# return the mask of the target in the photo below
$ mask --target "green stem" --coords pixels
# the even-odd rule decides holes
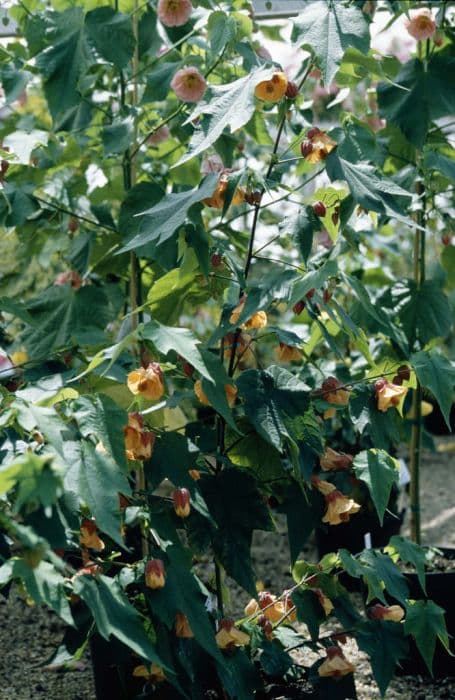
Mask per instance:
[[[217,603],[219,612],[222,618],[224,616],[224,605],[223,594],[222,573],[221,566],[215,558],[214,565],[215,563],[215,579],[216,585]]]

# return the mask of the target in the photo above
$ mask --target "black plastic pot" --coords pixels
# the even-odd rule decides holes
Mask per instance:
[[[349,522],[338,525],[328,526],[327,531],[316,529],[316,542],[320,558],[330,552],[335,552],[342,547],[355,554],[365,549],[365,534],[370,533],[372,547],[385,547],[393,535],[399,534],[404,516],[404,511],[396,516],[386,511],[382,527],[376,513],[358,513]]]
[[[426,588],[428,598],[445,610],[446,614],[446,623],[449,637],[451,652],[455,655],[455,563],[453,570],[444,572],[430,572],[426,574]],[[410,650],[411,659],[400,662],[401,666],[397,670],[397,675],[417,675],[430,676],[429,671],[414,642],[411,639]],[[433,673],[434,677],[455,676],[455,657],[448,654],[441,644],[437,641],[433,663]],[[416,574],[405,574],[410,590],[410,599],[422,599],[424,596]],[[446,558],[455,562],[455,548],[440,548]]]

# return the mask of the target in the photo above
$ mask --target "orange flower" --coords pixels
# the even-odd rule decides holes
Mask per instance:
[[[373,619],[379,619],[392,621],[396,622],[400,622],[404,617],[405,613],[402,607],[398,605],[384,606],[380,604],[376,604],[370,608],[369,612],[369,616]]]
[[[145,569],[145,583],[147,587],[154,589],[163,588],[165,584],[165,569],[163,561],[159,559],[152,559],[146,562]]]
[[[199,401],[205,405],[210,405],[209,400],[202,388],[202,384],[201,380],[197,380],[194,385],[194,391]],[[225,384],[224,386],[226,397],[227,403],[231,408],[234,404],[236,399],[237,393],[237,388],[229,384]]]
[[[399,405],[401,400],[406,396],[408,389],[405,387],[391,383],[385,379],[380,379],[375,384],[375,390],[377,402],[377,407],[379,411],[386,412],[391,407],[395,407]]]
[[[282,72],[275,72],[269,80],[262,81],[257,84],[255,88],[255,95],[257,98],[266,102],[272,103],[280,101],[286,93],[288,82],[286,75]]]
[[[424,40],[433,37],[436,32],[436,23],[433,18],[430,8],[419,8],[409,12],[409,19],[405,18],[405,27],[410,35],[417,40]]]
[[[316,127],[314,127],[308,131],[307,138],[301,143],[301,153],[307,161],[313,164],[317,163],[326,158],[329,154],[337,145],[327,134]]]
[[[185,518],[189,516],[191,509],[190,500],[191,502],[190,492],[185,488],[179,488],[174,490],[172,497],[173,499],[175,513],[181,518]]]
[[[189,476],[195,481],[196,481],[200,480],[201,476],[199,470],[195,469],[192,469],[188,470],[188,472]]]
[[[320,588],[312,588],[313,591],[317,597],[327,617],[332,612],[334,607],[331,601],[323,592]]]
[[[175,628],[176,636],[183,638],[193,638],[194,635],[189,624],[188,618],[182,612],[177,612],[175,622]]]
[[[277,600],[276,596],[266,591],[261,591],[258,596],[258,601],[253,598],[248,603],[244,610],[245,615],[249,617],[258,613],[262,610],[264,615],[270,622],[275,623],[279,622],[287,612],[290,612],[287,619],[292,622],[296,619],[295,607],[289,595],[285,595],[283,599]]]
[[[216,635],[216,640],[219,648],[224,649],[232,649],[237,646],[244,646],[248,644],[250,640],[250,636],[236,628],[232,620],[226,619],[222,619],[219,624],[219,630]]]
[[[278,360],[285,362],[300,362],[302,358],[301,352],[297,347],[288,345],[280,342],[278,347],[274,350]]]
[[[246,364],[250,364],[255,362],[254,354],[251,348],[252,339],[251,336],[245,333],[239,333],[237,339],[235,352],[236,356],[239,361],[239,367]],[[236,334],[234,333],[228,333],[224,339],[224,358],[230,360],[232,349]]]
[[[351,466],[353,460],[353,456],[342,452],[339,453],[329,447],[327,447],[324,453],[320,458],[320,466],[323,471],[339,471],[347,469]]]
[[[143,460],[150,459],[155,439],[154,433],[149,431],[144,431],[144,422],[142,417],[138,412],[128,414],[128,425],[124,427],[126,455],[127,459],[132,460]]]
[[[81,524],[80,533],[80,539],[79,539],[81,546],[92,549],[95,551],[102,551],[105,549],[105,545],[98,535],[95,521],[88,519],[84,519]]]
[[[322,399],[328,403],[344,406],[348,404],[350,396],[350,392],[344,388],[342,383],[338,381],[335,377],[328,377],[322,384],[321,389]],[[323,415],[324,419],[332,418],[336,414],[336,409],[326,409]]]
[[[350,673],[354,672],[355,668],[344,656],[341,650],[338,646],[327,647],[326,652],[327,656],[323,663],[318,667],[318,674],[322,677],[333,677],[334,679],[338,679]]]
[[[164,393],[164,388],[163,373],[158,362],[152,362],[145,368],[141,367],[129,373],[127,379],[127,385],[131,392],[135,395],[139,394],[149,400],[155,401],[161,398]]]
[[[163,669],[154,663],[148,668],[144,665],[140,665],[135,667],[133,671],[133,677],[140,677],[144,678],[148,681],[157,682],[161,682],[165,680],[165,675]]]
[[[218,209],[223,209],[228,183],[228,177],[225,171],[221,176],[218,182],[217,187],[211,197],[202,200],[204,204],[210,207]],[[239,205],[244,201],[245,195],[245,190],[241,187],[237,187],[231,201],[231,205]]]
[[[166,26],[172,27],[177,26],[182,26],[188,22],[193,8],[190,0],[158,0],[157,12],[159,20]]]
[[[266,311],[257,311],[246,321],[240,325],[240,328],[245,329],[260,329],[266,327],[268,321]],[[229,320],[231,324],[236,325],[243,311],[247,297],[244,295],[237,306],[232,312]]]
[[[327,507],[327,511],[321,521],[332,525],[336,525],[349,521],[351,515],[355,514],[360,510],[361,506],[352,499],[347,497],[337,490],[335,490],[325,496]]]
[[[329,482],[320,479],[314,474],[311,479],[311,484],[325,496],[331,493],[336,490],[335,486]]]

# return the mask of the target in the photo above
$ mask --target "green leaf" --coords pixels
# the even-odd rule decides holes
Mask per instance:
[[[56,129],[64,125],[69,112],[80,104],[81,98],[79,90],[79,80],[86,72],[93,59],[85,32],[83,10],[79,7],[74,7],[63,12],[55,14],[55,29],[52,39],[52,44],[42,51],[36,58],[37,67],[44,77],[44,91]]]
[[[279,450],[283,449],[283,437],[288,437],[288,432],[284,420],[286,416],[292,417],[304,412],[307,408],[309,403],[309,387],[289,371],[276,366],[272,366],[265,370],[247,370],[242,373],[236,382],[240,393],[245,402],[245,413],[252,424],[261,436]]]
[[[9,105],[20,97],[32,77],[32,72],[17,69],[11,62],[3,66],[0,72],[0,80],[5,94],[5,98],[4,106]],[[6,143],[4,139],[2,143]]]
[[[150,310],[152,317],[156,320],[163,323],[178,323],[179,318],[185,310],[195,308],[208,301],[210,297],[210,288],[201,284],[201,279],[198,268],[198,263],[194,259],[194,265],[188,266],[181,265],[171,270],[156,281],[149,290],[147,297],[147,306]]]
[[[375,211],[398,219],[407,223],[411,221],[405,214],[403,207],[410,203],[411,194],[402,188],[390,179],[378,174],[374,166],[364,162],[352,163],[339,156],[334,150],[326,159],[327,172],[331,180],[345,180],[349,187],[352,197],[363,209]]]
[[[454,181],[455,179],[455,159],[433,150],[426,150],[424,157],[424,165],[426,169],[436,170],[446,176],[449,180]]]
[[[406,564],[410,564],[414,566],[416,570],[419,582],[424,593],[426,594],[425,575],[425,570],[426,554],[424,549],[417,544],[401,536],[395,535],[390,539],[388,546],[383,550],[394,559],[394,555],[398,555],[399,559]]]
[[[100,56],[120,69],[125,68],[133,56],[136,43],[131,16],[116,11],[109,7],[99,7],[87,13],[85,23],[87,34]]]
[[[452,115],[455,111],[455,59],[439,54],[431,58],[426,65],[417,58],[405,63],[394,84],[380,83],[377,89],[379,110],[380,116],[399,127],[408,140],[418,148],[422,148],[426,140],[429,127],[432,120],[445,116]]]
[[[316,58],[324,79],[324,84],[327,86],[331,84],[346,51],[350,48],[354,48],[363,53],[367,54],[369,47],[369,28],[364,14],[359,8],[352,5],[347,6],[339,2],[330,3],[320,0],[304,10],[295,20],[292,37],[293,41],[298,41],[299,46],[311,48]]]
[[[215,11],[210,14],[207,23],[208,34],[212,53],[215,56],[219,56],[222,52],[227,44],[236,36],[236,23],[234,18],[221,11]]]
[[[61,492],[62,481],[61,477],[52,466],[50,457],[37,455],[28,451],[24,456],[11,464],[0,470],[0,493],[4,494],[9,491],[17,484],[18,488],[14,501],[14,512],[18,513],[23,506],[27,506],[27,510],[31,511],[39,504],[46,508],[55,503]]]
[[[314,512],[314,505],[313,500],[310,494],[305,495],[300,485],[293,481],[287,490],[284,499],[278,506],[278,511],[285,514],[287,519],[287,532],[288,536],[291,560],[291,565],[294,564],[317,523]]]
[[[413,637],[431,675],[432,673],[432,666],[434,653],[437,639],[439,639],[445,649],[449,652],[449,640],[444,615],[444,610],[431,600],[418,600],[416,601],[410,601],[406,608],[406,615],[404,623],[404,631]]]
[[[166,668],[158,655],[152,642],[145,630],[142,620],[137,611],[130,603],[116,580],[105,576],[94,577],[87,575],[80,575],[73,580],[74,592],[82,598],[89,608],[94,618],[98,631],[108,642],[111,635],[117,638],[142,658]]]
[[[180,67],[181,63],[180,61],[175,62],[161,62],[154,66],[153,68],[147,76],[147,80],[141,103],[145,104],[165,99],[170,89],[170,83],[174,75]]]
[[[5,137],[2,144],[7,147],[16,155],[17,159],[13,163],[20,163],[25,165],[29,165],[32,151],[40,145],[47,146],[49,135],[46,131],[36,129],[31,131],[24,131],[20,130],[12,132]]]
[[[164,478],[168,478],[175,486],[194,489],[195,482],[187,472],[196,467],[197,460],[199,453],[199,448],[188,438],[176,432],[167,432],[159,436],[155,443],[149,469],[149,485],[152,490],[159,485]]]
[[[167,195],[157,204],[150,209],[141,212],[142,219],[139,233],[117,252],[119,253],[135,249],[150,242],[162,243],[169,239],[180,226],[185,222],[188,209],[194,204],[212,195],[215,189],[219,176],[211,173],[201,184],[199,188],[177,193],[171,193]]]
[[[216,555],[230,576],[252,596],[256,595],[256,578],[252,568],[250,550],[253,530],[258,529],[269,530],[273,529],[271,518],[262,496],[257,489],[254,477],[245,470],[236,469],[225,469],[215,476],[205,476],[198,482],[210,513],[218,527],[213,533],[213,547]]]
[[[178,162],[176,166],[180,165],[208,149],[222,134],[226,127],[232,134],[245,125],[251,118],[255,109],[254,87],[261,81],[270,78],[271,73],[270,69],[257,68],[247,75],[227,85],[211,86],[211,92],[213,96],[209,103],[199,104],[190,115],[185,123],[190,123],[199,117],[203,117],[192,137],[187,152]]]
[[[249,421],[242,419],[239,423],[239,428],[244,434],[241,440],[238,435],[228,431],[226,435],[226,443],[229,448],[228,455],[233,464],[251,469],[259,482],[267,481],[280,478],[283,474],[283,468],[279,452],[275,449],[251,428]]]
[[[377,512],[382,527],[384,514],[388,504],[392,488],[394,484],[398,484],[399,478],[399,467],[397,462],[392,457],[382,450],[374,449],[369,449],[361,452],[355,456],[352,466],[357,477],[366,483]]]
[[[390,557],[373,550],[365,550],[357,557],[352,556],[346,549],[339,549],[339,556],[342,564],[348,574],[356,578],[362,578],[368,586],[368,602],[377,597],[384,605],[388,604],[384,595],[384,587],[388,593],[401,602],[405,602],[409,594],[408,586],[405,578],[399,571]]]
[[[292,594],[292,600],[296,607],[297,617],[299,621],[307,625],[312,641],[316,641],[319,636],[319,628],[326,620],[326,614],[315,593],[309,589],[297,589]]]
[[[280,223],[280,231],[282,235],[290,235],[295,241],[301,256],[305,264],[306,264],[312,248],[313,238],[314,231],[319,230],[321,224],[315,215],[311,206],[307,206],[304,208],[299,208],[295,213],[288,216]]]
[[[380,690],[382,698],[384,697],[388,686],[393,677],[398,660],[406,657],[408,652],[408,645],[404,636],[403,625],[392,621],[376,620],[370,620],[358,626],[355,636],[359,648],[369,655],[374,678]]]
[[[455,365],[444,356],[434,349],[427,351],[423,351],[413,354],[409,360],[416,373],[418,380],[422,386],[430,391],[438,402],[447,425],[450,431],[450,413],[453,400],[453,390],[455,383]]]
[[[74,623],[71,612],[65,589],[65,578],[57,572],[53,565],[45,561],[41,561],[39,565],[35,568],[30,567],[21,559],[16,559],[13,563],[13,577],[22,579],[28,593],[33,600],[38,604],[44,603],[56,612],[59,617],[69,625],[74,626]]]
[[[73,415],[77,422],[81,433],[85,438],[92,436],[103,444],[108,454],[112,456],[122,471],[126,471],[127,465],[126,461],[123,428],[127,425],[128,419],[127,412],[118,406],[112,399],[107,396],[101,394],[96,396],[84,396],[73,402],[72,407]]]
[[[329,260],[316,270],[310,271],[304,274],[303,278],[296,281],[292,286],[290,296],[290,303],[292,304],[304,298],[306,293],[312,288],[319,289],[329,277],[333,276],[337,273],[338,269],[337,263],[333,260]]]
[[[28,312],[23,302],[13,300],[7,297],[0,297],[0,311],[5,312],[14,316],[25,322],[28,325],[33,325],[34,321],[32,317]]]
[[[417,337],[424,345],[436,338],[444,337],[450,332],[453,321],[452,311],[447,297],[442,290],[436,280],[427,279],[418,287],[412,279],[403,284],[397,284],[391,291],[393,304],[402,322],[404,330],[411,343]]]
[[[101,135],[104,151],[106,156],[122,153],[128,149],[134,139],[134,123],[132,117],[121,120],[116,120],[111,124],[103,128]]]
[[[130,495],[129,483],[112,459],[96,450],[92,443],[85,440],[82,443],[82,461],[80,465],[78,484],[80,499],[86,503],[96,520],[98,528],[111,537],[116,543],[125,549],[125,545],[121,532],[121,522],[119,506],[119,494]]]
[[[213,382],[212,376],[201,353],[200,346],[200,342],[189,329],[172,327],[163,325],[153,319],[140,328],[140,334],[143,339],[148,340],[153,343],[158,352],[166,355],[172,350],[187,360],[204,377],[210,382]]]

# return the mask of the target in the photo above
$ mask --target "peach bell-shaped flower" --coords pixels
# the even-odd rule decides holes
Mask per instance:
[[[177,71],[174,76],[170,84],[176,95],[179,99],[185,102],[197,102],[201,100],[206,90],[207,84],[204,77],[196,67],[187,67]]]
[[[352,499],[346,496],[336,489],[325,496],[327,507],[326,512],[321,521],[333,525],[337,525],[349,521],[351,515],[355,514],[360,510],[361,506]]]
[[[411,36],[417,40],[424,40],[433,37],[436,32],[436,23],[429,8],[418,8],[409,12],[409,18],[405,18],[405,28]]]
[[[161,559],[152,559],[146,562],[144,574],[145,576],[145,583],[147,587],[154,589],[163,588],[165,585],[165,576],[166,574],[164,564]]]
[[[187,23],[191,14],[193,8],[190,0],[158,0],[157,12],[159,20],[166,26],[171,27],[181,26]]]
[[[237,646],[244,646],[248,644],[250,640],[249,635],[236,628],[233,621],[229,619],[222,619],[219,624],[219,630],[216,635],[216,640],[217,644],[220,649],[232,649]]]
[[[95,551],[103,551],[105,548],[105,544],[98,535],[95,521],[90,519],[83,519],[80,529],[80,546],[92,549]]]
[[[187,619],[186,615],[180,612],[177,612],[175,620],[175,632],[177,637],[184,638],[193,638],[194,635],[189,624],[188,617]]]
[[[225,384],[224,386],[226,397],[227,403],[231,408],[234,404],[236,399],[237,393],[237,388],[229,384]],[[194,385],[194,391],[197,397],[202,404],[206,405],[210,405],[209,400],[202,388],[202,384],[201,380],[197,380]]]
[[[124,427],[125,446],[127,459],[132,460],[143,460],[150,459],[155,439],[154,432],[144,430],[144,422],[142,416],[137,412],[128,414],[128,425]]]
[[[280,101],[286,93],[288,82],[286,75],[282,72],[275,72],[269,80],[262,81],[257,84],[255,88],[255,96],[259,99],[265,102],[274,103]]]
[[[376,604],[369,609],[368,613],[370,618],[374,619],[387,620],[396,622],[400,622],[404,618],[405,613],[402,607],[398,605],[385,606],[380,604]]]
[[[344,388],[342,383],[334,377],[329,377],[322,383],[321,390],[322,395],[321,398],[328,403],[331,403],[336,405],[345,406],[349,403],[350,392]],[[323,415],[324,419],[332,418],[336,414],[336,409],[326,409]]]
[[[334,679],[338,679],[350,673],[354,672],[355,668],[344,656],[342,650],[337,646],[327,647],[326,652],[327,656],[323,663],[318,667],[318,674],[322,677],[333,677]]]
[[[274,350],[278,360],[285,362],[299,362],[302,360],[302,356],[301,352],[297,347],[288,345],[280,342],[278,347]]]
[[[267,326],[268,321],[266,311],[256,311],[250,318],[239,326],[244,330],[261,329]],[[237,324],[245,306],[246,296],[244,295],[240,300],[237,306],[231,314],[229,321],[233,325]]]
[[[134,395],[140,394],[145,398],[154,401],[160,399],[164,393],[164,388],[163,373],[158,362],[152,362],[145,368],[141,367],[129,373],[127,377],[127,386]]]
[[[385,379],[381,379],[375,382],[375,391],[378,411],[385,412],[391,407],[395,407],[399,405],[401,400],[405,397],[408,390],[406,387],[394,384]]]
[[[351,465],[353,460],[353,456],[342,452],[339,453],[329,447],[327,447],[324,453],[320,458],[320,466],[323,471],[340,471],[348,469]]]
[[[136,666],[133,670],[133,677],[140,677],[152,682],[163,682],[165,679],[165,675],[163,669],[153,662],[150,667],[143,665]]]

